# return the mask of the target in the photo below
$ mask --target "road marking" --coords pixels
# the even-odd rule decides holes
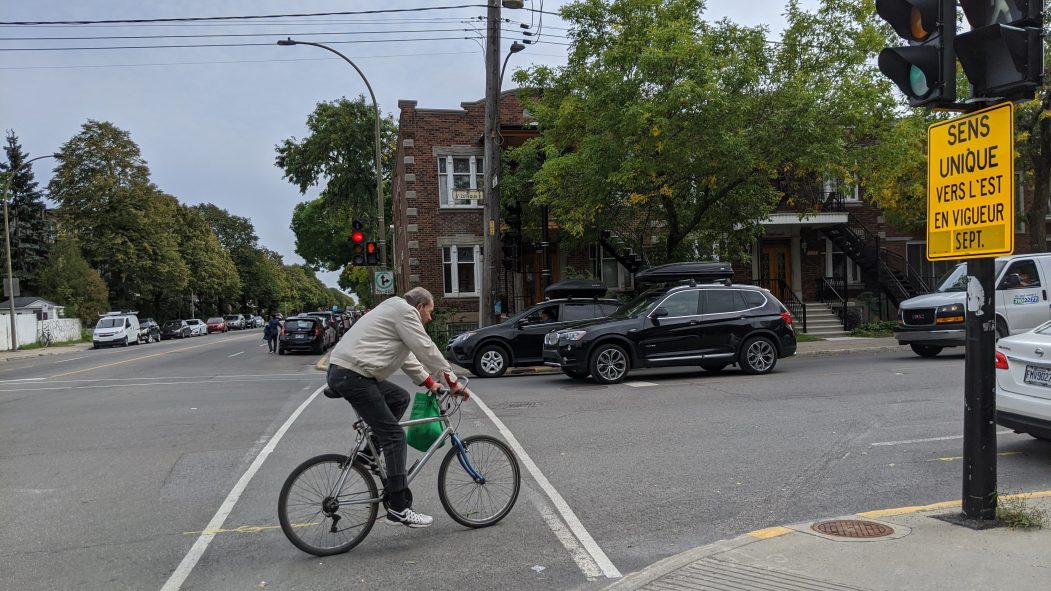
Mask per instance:
[[[943,457],[928,459],[927,462],[940,461],[947,462],[959,460],[963,460],[963,456],[951,456],[949,457]],[[995,454],[998,456],[1002,456],[1023,455],[1023,452],[1017,451],[1013,451],[1009,452],[1002,452]]]
[[[588,555],[586,550],[577,542],[572,533],[558,516],[551,510],[550,505],[536,493],[531,493],[529,497],[533,504],[556,537],[570,554],[572,559],[577,563],[578,567],[590,582],[602,575],[597,563]]]
[[[496,426],[505,439],[519,457],[525,467],[552,502],[578,541],[590,555],[602,572],[608,578],[621,578],[621,574],[587,531],[564,499],[551,484],[510,431],[482,401],[479,396],[475,395],[471,397]],[[589,574],[584,570],[585,575]]]
[[[36,378],[28,378],[5,380],[0,380],[0,383],[12,383],[23,382],[40,381],[48,379],[40,376]]]
[[[145,359],[162,356],[207,346],[217,343],[229,342],[235,340],[242,340],[247,337],[236,337],[219,340],[214,340],[208,343],[180,348],[134,358],[82,369],[55,375],[49,377],[54,378],[67,376],[132,362]]]
[[[962,503],[959,500],[934,503],[927,505],[902,507],[890,509],[876,510],[856,513],[859,517],[877,518],[894,516],[926,511],[961,507]],[[1004,495],[998,495],[998,500],[1029,499],[1051,497],[1051,490],[1028,493],[1023,493]]]
[[[235,485],[208,524],[189,551],[163,586],[160,591],[177,591],[185,581],[216,534],[207,532],[220,530],[241,495],[250,481],[293,423],[305,409],[324,389],[324,384],[315,390],[292,414],[270,439]]]
[[[48,383],[71,383],[94,382],[134,381],[151,380],[175,380],[195,378],[199,378],[203,376],[193,376],[142,377],[130,378],[101,378],[85,379],[63,380],[53,380]],[[224,374],[211,376],[216,379],[233,378],[285,377],[297,376],[311,379],[314,377],[300,373],[280,373],[264,374]],[[36,380],[44,380],[48,378],[29,378]]]
[[[781,536],[792,532],[794,530],[784,527],[777,526],[749,532],[746,535],[760,539],[769,539]]]
[[[929,442],[962,439],[964,435],[956,435],[952,436],[948,436],[931,438],[884,442],[871,443],[870,446],[887,446]],[[1008,430],[1003,431],[999,431],[994,434],[998,435],[1011,434],[1015,432]]]
[[[125,387],[148,387],[172,385],[177,386],[184,385],[207,384],[251,383],[262,382],[284,381],[297,382],[305,378],[278,378],[226,380],[222,379],[174,381],[170,382],[151,382],[83,385],[77,386],[50,386],[30,388],[0,389],[0,392],[25,392],[82,389],[111,389]]]
[[[243,351],[227,356],[230,358],[240,355],[244,353],[244,351]]]
[[[623,385],[633,387],[648,387],[657,386],[660,384],[650,382],[640,381],[632,381],[630,382],[625,382]]]
[[[86,356],[82,356],[80,357],[79,357],[57,361],[54,363],[64,363],[70,361],[82,359],[86,358]]]

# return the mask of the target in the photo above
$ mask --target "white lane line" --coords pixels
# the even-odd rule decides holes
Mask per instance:
[[[187,376],[168,376],[166,377],[148,377],[126,378],[110,378],[88,379],[54,380],[50,380],[49,383],[71,383],[94,382],[132,381],[155,380],[172,380],[185,379]],[[214,375],[215,379],[229,378],[291,376],[302,376],[305,374],[297,373],[261,373],[259,374],[230,374]],[[35,380],[43,380],[48,378],[28,378]],[[193,376],[197,378],[202,376]]]
[[[84,385],[76,386],[49,386],[29,388],[0,389],[0,392],[25,392],[82,389],[107,389],[135,387],[174,386],[204,384],[224,384],[245,383],[287,381],[294,382],[301,381],[307,377],[298,378],[276,378],[254,379],[222,380],[189,380],[181,381],[131,383]]]
[[[553,503],[573,534],[601,570],[602,574],[608,578],[619,578],[623,576],[587,531],[564,499],[551,484],[510,431],[482,401],[476,394],[471,397],[495,425],[537,483]],[[588,572],[582,567],[583,572],[587,576]]]
[[[587,553],[585,549],[577,542],[573,535],[560,518],[550,509],[550,504],[544,501],[539,495],[534,493],[529,495],[530,499],[556,537],[566,549],[588,580],[595,580],[602,574],[598,566]]]
[[[244,351],[243,351],[227,356],[230,358],[240,355],[244,353]]]
[[[303,411],[324,389],[324,384],[315,390],[293,413],[271,438],[233,488],[202,533],[161,589],[161,591],[176,591],[180,589],[216,534],[211,532],[221,529],[225,521],[248,484],[265,460],[273,451],[285,433]]]
[[[648,387],[657,386],[660,384],[650,382],[640,381],[632,381],[630,382],[626,382],[622,385],[633,387]]]
[[[35,378],[24,378],[20,379],[0,380],[0,383],[14,383],[23,382],[42,381],[48,379],[44,377],[37,377]]]
[[[963,435],[955,435],[953,436],[949,436],[930,438],[896,441],[871,443],[870,446],[887,446],[907,444],[940,441],[963,439]],[[999,431],[994,434],[998,435],[1011,434],[1015,432],[1007,430],[1005,431]]]
[[[88,356],[82,356],[80,357],[79,357],[57,361],[54,363],[63,363],[75,360],[83,359],[87,357]]]

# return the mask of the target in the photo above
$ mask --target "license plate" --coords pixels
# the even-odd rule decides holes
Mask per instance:
[[[1051,387],[1051,369],[1028,365],[1027,364],[1024,375],[1024,382],[1028,384],[1044,386],[1045,387]]]
[[[302,334],[296,334],[295,337],[297,339],[302,339],[306,338],[306,335]]]

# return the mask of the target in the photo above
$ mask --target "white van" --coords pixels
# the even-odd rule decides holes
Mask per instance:
[[[899,306],[898,326],[893,331],[900,345],[910,345],[916,354],[926,357],[936,356],[944,347],[965,346],[965,326],[964,322],[967,282],[967,264],[961,263],[951,270],[942,280],[934,292],[905,300]],[[999,338],[1027,331],[1051,319],[1051,303],[1048,298],[1048,291],[1051,287],[1051,253],[1036,253],[997,258],[995,262],[996,308],[996,336]]]
[[[118,345],[126,347],[130,344],[139,344],[139,321],[135,313],[123,312],[111,312],[101,315],[93,331],[92,339],[94,348],[99,348],[103,346],[113,346]]]

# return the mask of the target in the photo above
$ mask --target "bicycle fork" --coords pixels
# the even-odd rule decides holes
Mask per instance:
[[[486,480],[482,475],[477,472],[471,464],[467,450],[460,439],[457,434],[451,434],[450,439],[452,443],[457,449],[457,457],[460,464],[476,483],[481,484],[485,484]]]

